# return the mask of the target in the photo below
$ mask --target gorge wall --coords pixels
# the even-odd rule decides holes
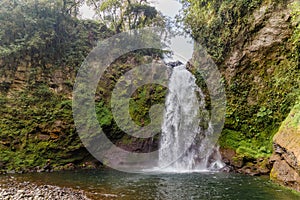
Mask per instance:
[[[219,141],[225,162],[235,167],[237,171],[252,174],[268,174],[270,170],[272,179],[296,188],[299,181],[299,175],[297,137],[298,129],[296,124],[298,105],[294,106],[299,93],[300,79],[299,66],[299,14],[296,1],[265,0],[241,1],[209,1],[189,0],[182,19],[193,35],[207,50],[218,66],[223,76],[226,88],[227,104],[225,127]],[[77,70],[90,50],[96,45],[96,41],[107,37],[112,34],[100,24],[92,21],[81,21],[70,18],[71,22],[63,21],[59,30],[66,34],[48,40],[47,44],[27,48],[33,41],[29,44],[18,43],[23,49],[16,48],[15,52],[1,51],[0,68],[1,109],[0,134],[0,171],[34,169],[38,166],[43,167],[49,160],[58,170],[65,167],[93,165],[95,161],[83,147],[76,133],[72,117],[71,94]],[[109,106],[110,90],[121,75],[136,65],[153,62],[153,52],[143,52],[138,55],[126,55],[118,60],[107,73],[107,77],[100,81],[96,97],[96,111],[103,129],[110,134],[110,138],[125,149],[142,152],[151,148],[157,148],[157,138],[153,141],[140,141],[126,136],[115,124]],[[130,112],[137,124],[141,125],[149,123],[149,107],[164,100],[166,89],[160,86],[147,85],[132,96]],[[43,33],[53,31],[50,27],[51,31],[42,29]],[[270,162],[267,160],[274,152]]]
[[[234,167],[236,171],[253,175],[262,174],[268,174],[275,162],[271,175],[273,179],[296,188],[299,181],[298,176],[294,169],[297,169],[297,153],[299,149],[298,136],[292,129],[280,128],[280,126],[285,127],[286,122],[281,125],[294,105],[299,93],[300,80],[299,71],[299,1],[269,1],[265,0],[241,1],[228,1],[224,2],[214,1],[209,2],[188,0],[189,6],[185,8],[183,20],[194,36],[207,50],[217,64],[224,78],[224,82],[226,86],[227,106],[225,126],[219,141],[224,161]],[[271,163],[268,159],[274,150],[277,159],[272,156]],[[273,141],[277,147],[273,150]],[[292,112],[295,113],[296,106]],[[206,13],[201,15],[196,13]],[[290,138],[285,141],[285,137]]]
[[[0,172],[15,172],[40,171],[49,164],[53,170],[72,169],[76,167],[96,167],[102,164],[91,156],[81,142],[74,125],[72,110],[72,92],[77,71],[89,53],[98,42],[112,35],[112,32],[104,25],[94,20],[81,20],[68,16],[63,16],[55,10],[49,10],[42,4],[37,3],[36,7],[41,6],[48,12],[47,18],[40,9],[35,10],[35,6],[23,5],[28,7],[29,13],[23,13],[27,18],[16,15],[10,15],[13,23],[10,28],[5,27],[7,19],[1,18],[4,32],[1,36],[9,41],[0,40],[0,100],[1,104],[0,117]],[[126,136],[118,127],[114,121],[110,108],[110,102],[111,92],[118,79],[127,71],[142,63],[151,63],[154,57],[159,57],[160,52],[144,51],[134,54],[127,54],[117,60],[105,73],[105,77],[100,80],[95,99],[96,110],[101,126],[111,140],[123,148],[132,151],[147,151],[152,148],[157,148],[157,141],[142,141]],[[148,85],[134,93],[131,103],[130,112],[136,123],[140,125],[149,123],[149,109],[152,105],[163,101],[166,91],[164,87],[156,85]],[[19,31],[19,25],[27,23],[24,31]],[[33,25],[25,21],[33,16]],[[12,12],[19,11],[18,5]],[[4,13],[0,9],[0,17]]]
[[[11,4],[7,1],[0,10],[1,19],[0,66],[0,98],[1,106],[0,117],[0,173],[10,171],[15,172],[22,171],[41,170],[49,162],[53,168],[58,169],[72,167],[72,165],[95,165],[94,160],[85,149],[81,143],[75,130],[72,115],[72,91],[77,69],[98,40],[105,38],[109,32],[98,22],[87,20],[80,20],[67,16],[45,3],[37,2],[33,7],[29,2],[22,4]]]

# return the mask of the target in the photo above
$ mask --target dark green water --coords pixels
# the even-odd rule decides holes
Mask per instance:
[[[281,200],[287,200],[300,199],[300,197],[292,192],[274,184],[268,181],[267,177],[253,177],[235,174],[217,173],[161,174],[130,174],[109,170],[90,170],[88,171],[75,171],[33,174],[13,175],[14,177],[23,181],[31,181],[43,184],[51,184],[66,187],[70,187],[84,190],[93,194],[93,198],[98,199],[174,199],[178,200],[183,199],[207,199],[238,200],[252,199]]]

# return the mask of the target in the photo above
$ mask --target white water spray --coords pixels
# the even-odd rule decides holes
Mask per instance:
[[[211,142],[209,137],[213,132],[211,122],[207,119],[208,111],[205,110],[205,104],[204,95],[195,82],[196,79],[183,65],[173,68],[171,77],[169,81],[169,91],[166,98],[165,107],[164,120],[162,126],[162,133],[160,143],[158,168],[162,171],[173,172],[185,172],[202,171],[217,170],[225,166],[222,162],[220,154],[217,147]]]

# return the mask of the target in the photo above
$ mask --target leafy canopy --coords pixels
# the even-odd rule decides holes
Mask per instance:
[[[149,5],[149,2],[146,0],[139,0],[141,1],[135,0],[87,0],[88,4],[93,7],[96,12],[97,16],[101,22],[105,23],[110,29],[117,33],[128,30],[133,29],[139,28],[147,26],[157,26],[163,24],[163,19],[155,8]]]

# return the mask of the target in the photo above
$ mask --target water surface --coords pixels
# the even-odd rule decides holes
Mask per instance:
[[[16,178],[22,181],[31,181],[40,184],[50,184],[65,187],[70,187],[84,190],[90,193],[94,199],[123,199],[127,200],[138,199],[202,199],[243,200],[247,199],[286,200],[300,199],[300,196],[284,188],[270,182],[267,177],[252,177],[238,174],[216,173],[185,173],[177,174],[173,173],[155,174],[131,174],[110,170],[90,170],[72,171],[48,173],[37,173],[12,175]]]

